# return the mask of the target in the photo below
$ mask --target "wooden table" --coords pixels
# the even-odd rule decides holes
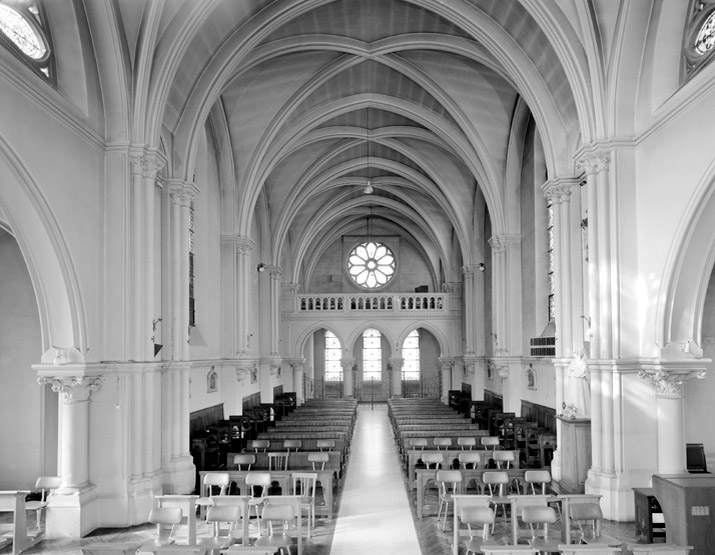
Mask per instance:
[[[188,545],[196,545],[196,500],[200,497],[196,495],[160,495],[154,497],[154,507],[158,508],[163,507],[180,508],[183,516],[187,516],[188,536]]]
[[[433,469],[416,469],[416,476],[417,498],[417,511],[418,519],[421,519],[423,515],[424,495],[424,491],[427,484],[430,480],[435,480],[437,471]],[[471,480],[475,480],[481,491],[483,486],[482,477],[483,473],[491,471],[493,469],[468,469],[466,470],[461,470],[463,477],[463,486],[466,486]],[[521,489],[525,487],[524,479],[525,469],[510,469],[504,471],[508,473],[511,480],[515,479],[519,481]]]
[[[407,452],[407,474],[408,482],[414,489],[416,476],[415,471],[416,464],[426,450],[413,449]],[[493,458],[494,451],[490,450],[477,449],[472,451],[480,454],[482,458],[480,468],[485,468]],[[458,459],[459,453],[466,452],[461,450],[451,449],[451,450],[438,451],[444,454],[445,459],[451,461]],[[518,468],[520,450],[513,450],[514,454],[513,468]],[[428,450],[432,452],[437,450]]]
[[[322,486],[325,505],[324,511],[320,511],[320,514],[326,514],[327,518],[333,519],[333,476],[334,470],[329,470],[296,469],[287,471],[270,471],[271,481],[276,481],[279,485],[284,493],[292,494],[292,472],[315,472],[318,476],[318,480]],[[242,493],[246,490],[245,477],[248,472],[269,472],[268,470],[256,470],[247,471],[230,470],[222,471],[199,471],[200,479],[203,484],[204,475],[208,472],[228,472],[231,481],[236,482]],[[315,505],[317,515],[319,509],[324,509],[319,505]],[[240,496],[229,496],[232,497],[242,497]]]

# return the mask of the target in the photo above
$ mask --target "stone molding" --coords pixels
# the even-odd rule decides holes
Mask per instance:
[[[638,372],[638,377],[649,381],[654,388],[658,396],[682,398],[684,395],[684,388],[687,381],[694,378],[703,379],[707,376],[705,371],[688,370],[684,371],[671,371],[660,369],[651,370],[643,369]]]

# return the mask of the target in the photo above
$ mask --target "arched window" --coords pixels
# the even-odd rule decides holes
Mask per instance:
[[[419,332],[414,330],[409,333],[404,342],[402,347],[403,369],[403,379],[408,380],[420,380],[420,349]]]
[[[326,331],[324,337],[324,365],[325,363],[324,377],[326,381],[342,381],[342,368],[341,361],[342,349],[339,339],[330,331]]]
[[[367,289],[375,289],[385,285],[393,278],[396,263],[392,252],[385,244],[370,241],[359,244],[353,249],[348,257],[347,269],[350,276],[357,285]]]
[[[50,78],[50,69],[52,58],[52,49],[45,25],[40,2],[36,0],[0,0],[0,41],[4,44],[29,66],[35,71],[46,78]]]
[[[378,330],[372,329],[368,329],[363,332],[362,338],[363,342],[362,348],[363,366],[363,381],[367,381],[374,380],[379,381],[382,377],[382,361],[381,334]]]

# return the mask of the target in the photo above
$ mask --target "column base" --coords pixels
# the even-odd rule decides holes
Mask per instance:
[[[161,481],[162,489],[164,494],[190,494],[195,491],[197,478],[196,469],[190,454],[185,454],[172,459],[169,463],[164,466]]]
[[[97,520],[98,512],[95,486],[87,485],[86,487],[74,489],[64,488],[48,498],[48,506],[46,511],[45,537],[50,538],[78,538],[86,535],[98,527]]]
[[[633,488],[640,486],[628,484],[614,475],[610,475],[590,469],[588,473],[588,477],[585,486],[585,493],[590,494],[602,495],[600,505],[605,518],[616,521],[622,522],[635,521],[635,501]]]

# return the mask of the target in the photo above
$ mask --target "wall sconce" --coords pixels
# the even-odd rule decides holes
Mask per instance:
[[[259,263],[257,267],[257,271],[260,272],[264,272],[266,268],[266,265],[263,263]]]
[[[482,262],[481,261],[478,265],[478,270],[481,272],[485,272],[486,268],[485,264]]]

